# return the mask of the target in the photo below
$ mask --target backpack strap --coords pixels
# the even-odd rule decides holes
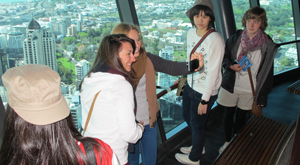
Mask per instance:
[[[95,154],[93,146],[89,141],[81,141],[82,145],[83,144],[86,154],[87,158],[92,165],[97,165],[96,157]]]

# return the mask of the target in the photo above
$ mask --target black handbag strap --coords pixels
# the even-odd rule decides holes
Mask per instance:
[[[95,154],[93,146],[89,141],[81,141],[82,145],[83,144],[86,154],[87,158],[92,165],[97,165],[96,157]]]
[[[192,50],[190,54],[190,56],[195,52],[198,47],[210,33],[215,32],[215,29],[210,29],[200,40],[195,46]]]

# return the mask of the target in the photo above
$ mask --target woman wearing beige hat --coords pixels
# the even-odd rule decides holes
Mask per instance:
[[[3,83],[7,91],[8,103],[6,113],[4,131],[4,135],[0,152],[0,165],[25,165],[29,164],[46,165],[74,165],[93,164],[102,165],[119,164],[118,160],[109,146],[101,140],[92,138],[82,137],[74,126],[68,105],[63,96],[61,91],[60,80],[58,73],[54,71],[49,67],[45,65],[24,65],[26,66],[15,67],[6,71],[2,77]],[[91,157],[86,155],[85,153],[91,154]]]
[[[179,148],[183,154],[178,153],[174,156],[181,164],[199,164],[203,151],[206,136],[205,133],[205,126],[208,115],[217,97],[218,92],[222,79],[222,75],[221,70],[225,44],[220,34],[214,31],[214,25],[215,17],[213,11],[213,3],[209,0],[196,0],[192,8],[187,11],[186,13],[190,20],[193,27],[188,31],[187,38],[187,55],[190,55],[195,48],[195,52],[202,53],[204,64],[203,68],[199,71],[192,74],[188,75],[187,82],[184,88],[183,97],[182,110],[183,118],[187,123],[192,135],[192,146]],[[198,47],[194,46],[202,39],[204,39]],[[187,56],[187,61],[191,59]]]

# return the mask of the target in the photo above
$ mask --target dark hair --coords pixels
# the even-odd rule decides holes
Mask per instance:
[[[264,30],[266,29],[268,25],[267,20],[268,20],[267,18],[265,9],[258,6],[254,6],[256,7],[253,7],[246,11],[242,19],[242,26],[245,27],[246,27],[247,20],[250,19],[256,19],[261,20],[261,24],[260,28],[262,31],[266,31]]]
[[[81,150],[76,141],[88,141],[92,143],[95,148],[99,151],[103,149],[95,139],[84,137],[78,132],[74,125],[71,114],[67,118],[51,124],[45,125],[35,125],[27,122],[23,119],[8,105],[7,106],[4,128],[4,134],[2,144],[0,151],[0,164],[11,165],[22,164],[27,165],[31,164],[48,165],[80,165],[78,158],[85,164],[90,164],[85,155]]]
[[[129,81],[132,85],[133,83],[133,73],[131,72],[126,71],[123,65],[119,56],[119,54],[122,49],[122,43],[126,42],[130,43],[133,49],[133,53],[135,52],[135,48],[136,48],[134,40],[129,38],[124,34],[112,34],[103,38],[98,50],[94,63],[92,67],[87,74],[86,77],[89,77],[91,73],[92,73],[99,70],[98,66],[99,67],[103,64],[105,64],[117,70],[123,74]],[[79,87],[79,90],[81,90],[81,86],[84,80],[83,79]]]
[[[196,15],[199,15],[200,11],[204,11],[204,13],[205,15],[210,17],[210,21],[208,26],[207,29],[207,30],[215,27],[214,25],[215,17],[213,12],[209,7],[202,5],[197,5],[193,7],[192,6],[190,13],[189,18],[193,27],[195,27],[194,19],[192,18]]]

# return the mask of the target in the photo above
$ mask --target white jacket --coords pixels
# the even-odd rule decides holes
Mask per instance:
[[[203,57],[204,63],[203,68],[199,71],[192,74],[188,75],[188,84],[196,91],[202,94],[202,99],[208,101],[209,101],[210,97],[218,94],[219,88],[221,84],[222,80],[222,71],[221,73],[222,66],[223,56],[224,58],[225,45],[224,40],[218,32],[213,32],[207,36],[201,44],[196,50],[197,53],[201,52]],[[199,37],[196,33],[196,28],[193,28],[188,31],[187,38],[187,61],[191,60],[190,59],[190,54],[192,50],[198,42],[202,37]]]
[[[142,137],[143,129],[140,125],[135,122],[134,109],[134,102],[133,89],[130,83],[121,75],[104,72],[91,73],[90,77],[85,77],[82,86],[81,96],[82,114],[82,127],[84,128],[88,113],[93,100],[96,93],[101,90],[95,102],[92,114],[84,136],[86,136],[98,138],[110,145],[113,151],[117,156],[121,164],[126,164],[128,156],[128,143],[135,143]]]

